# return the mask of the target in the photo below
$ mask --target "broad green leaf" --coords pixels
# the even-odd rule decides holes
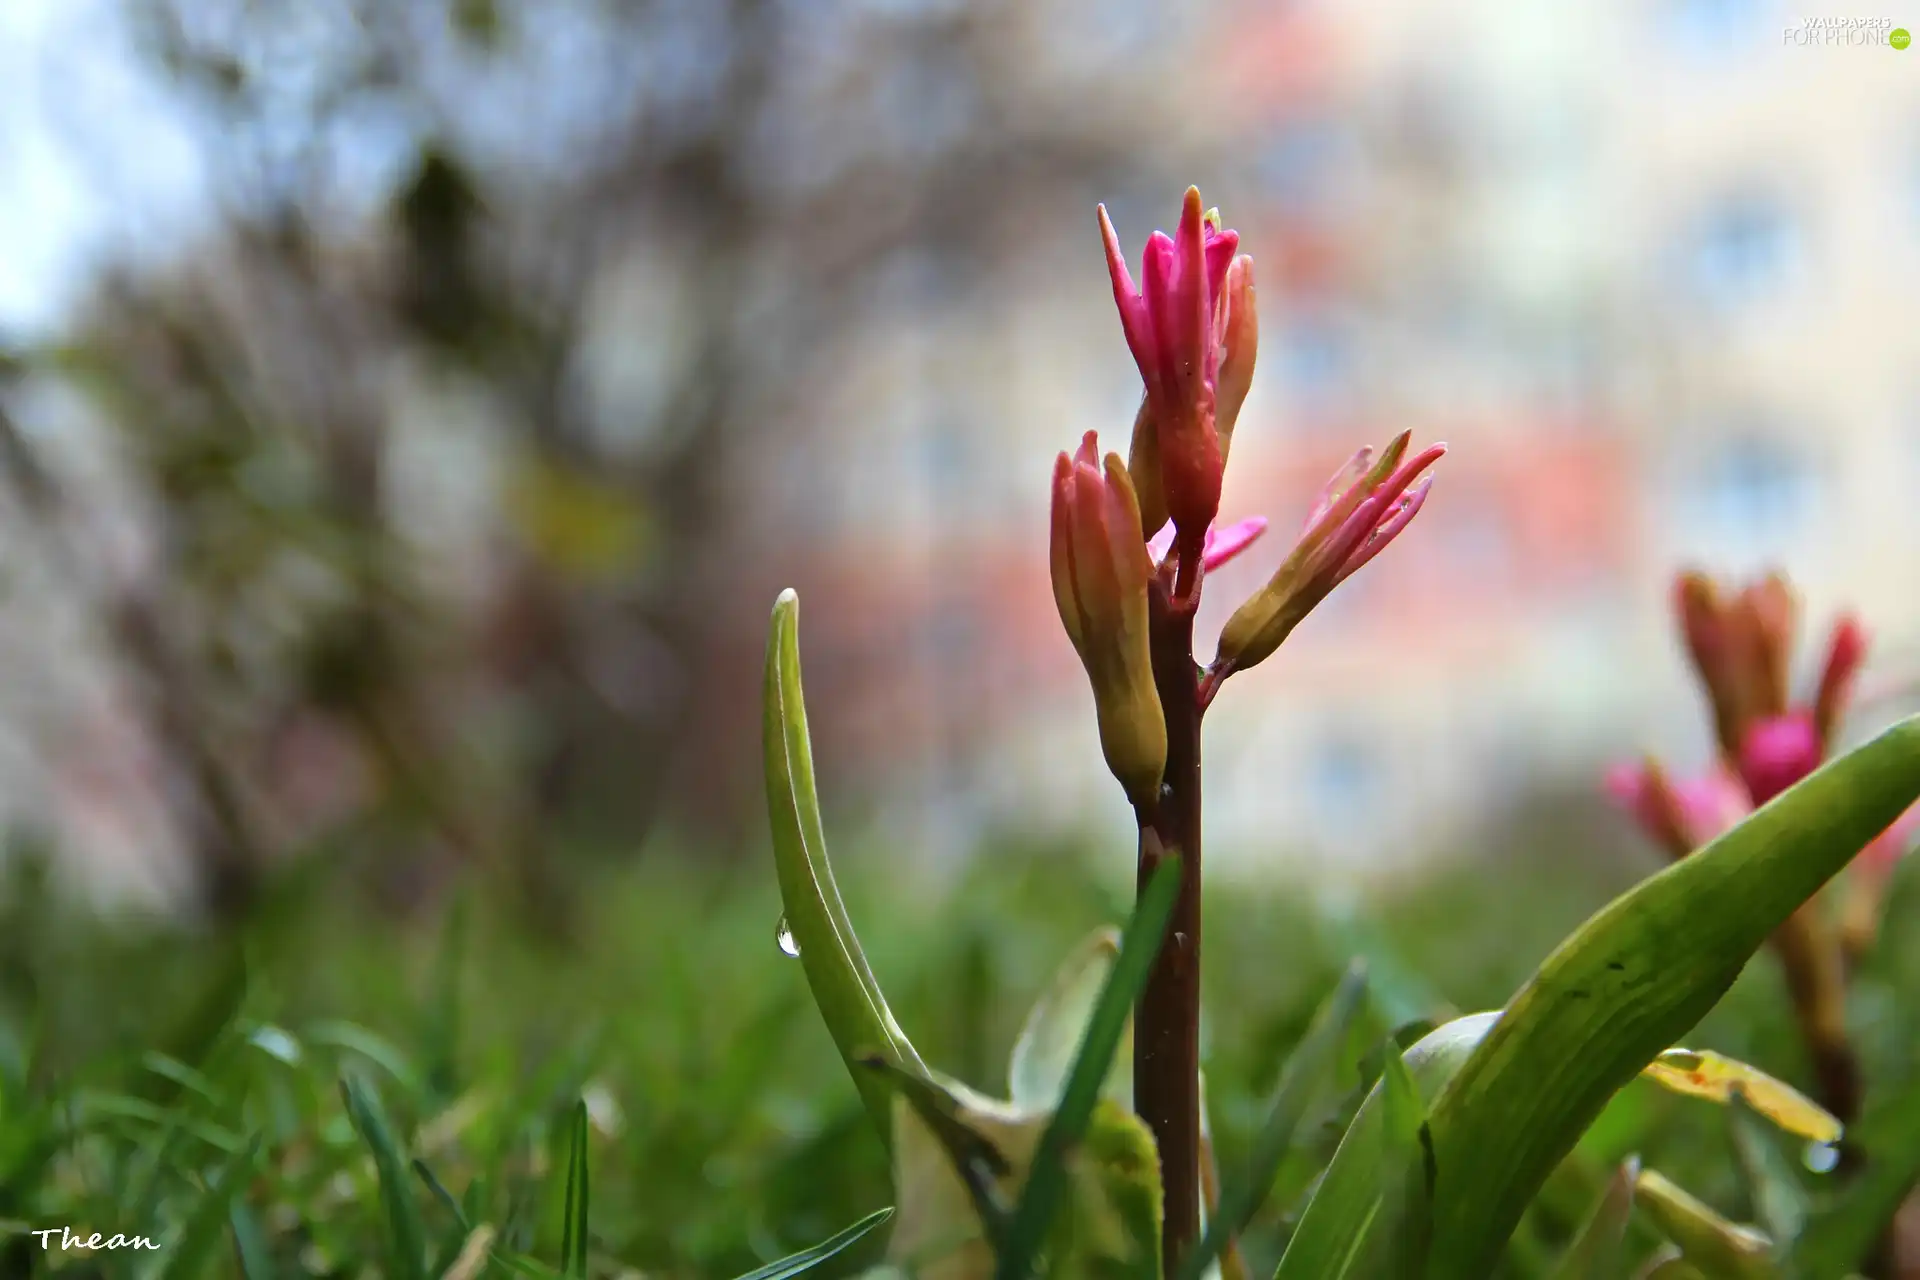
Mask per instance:
[[[1428,1114],[1422,1091],[1395,1045],[1388,1040],[1380,1083],[1383,1087],[1382,1192],[1369,1232],[1364,1233],[1366,1247],[1349,1254],[1350,1263],[1338,1274],[1376,1280],[1394,1280],[1419,1273],[1427,1253],[1431,1229],[1432,1164],[1426,1129]]]
[[[1635,1201],[1681,1251],[1684,1258],[1713,1280],[1771,1280],[1780,1274],[1771,1260],[1772,1241],[1756,1230],[1729,1221],[1654,1170],[1643,1170],[1636,1181]]]
[[[1863,1265],[1912,1188],[1920,1181],[1920,1078],[1916,1078],[1890,1099],[1874,1107],[1850,1129],[1848,1144],[1862,1151],[1861,1167],[1833,1202],[1811,1216],[1792,1254],[1799,1273],[1811,1277],[1842,1275]]]
[[[408,1173],[408,1165],[393,1134],[378,1097],[372,1086],[351,1073],[342,1077],[341,1090],[351,1124],[372,1151],[381,1195],[388,1215],[392,1274],[395,1280],[425,1280],[425,1234]]]
[[[1089,937],[1061,964],[1049,986],[1031,1010],[1013,1049],[1009,1070],[1010,1098],[1017,1107],[1050,1110],[1058,1104],[1077,1050],[1100,993],[1120,951],[1120,932],[1105,926]],[[1105,1095],[1130,1106],[1132,1094],[1131,1026],[1129,1022],[1104,1088]]]
[[[570,1280],[583,1280],[587,1272],[587,1229],[589,1202],[588,1144],[589,1118],[585,1100],[576,1102],[573,1114],[566,1186],[561,1271]]]
[[[1611,1280],[1619,1274],[1619,1258],[1623,1237],[1633,1204],[1635,1186],[1639,1172],[1638,1160],[1630,1157],[1609,1180],[1593,1212],[1553,1272],[1552,1280]]]
[[[1614,1093],[1705,1016],[1767,937],[1920,796],[1920,718],[1916,716],[1818,770],[1709,845],[1655,875],[1599,912],[1547,959],[1435,1101],[1430,1122],[1437,1166],[1433,1280],[1484,1280],[1540,1185]]]
[[[804,1274],[825,1261],[841,1253],[893,1216],[895,1209],[883,1207],[818,1244],[741,1276],[737,1280],[784,1280]]]
[[[1181,1262],[1181,1280],[1198,1280],[1231,1240],[1239,1236],[1266,1198],[1306,1110],[1330,1078],[1366,992],[1365,966],[1355,963],[1315,1016],[1312,1026],[1284,1068],[1268,1119],[1257,1137],[1244,1176],[1230,1184],[1198,1247]]]
[[[763,724],[766,788],[776,868],[786,924],[817,1006],[882,1138],[891,1146],[889,1089],[881,1079],[857,1066],[862,1055],[876,1051],[903,1068],[925,1075],[925,1066],[894,1019],[854,933],[830,867],[817,798],[801,678],[797,630],[798,598],[790,589],[781,594],[773,610],[765,673]]]
[[[1372,1246],[1368,1238],[1381,1218],[1389,1176],[1387,1162],[1394,1129],[1388,1124],[1387,1081],[1384,1064],[1382,1079],[1371,1089],[1348,1128],[1290,1240],[1276,1274],[1276,1280],[1325,1280],[1342,1274]],[[1459,1069],[1500,1015],[1490,1011],[1453,1020],[1425,1036],[1398,1058],[1422,1095],[1431,1097]]]
[[[996,1274],[1002,1280],[1027,1280],[1068,1188],[1068,1155],[1092,1119],[1113,1058],[1159,954],[1180,890],[1178,856],[1167,856],[1141,891],[1132,918],[1124,932],[1120,953],[1109,972],[1086,1028],[1058,1107],[1042,1135],[1032,1166],[998,1249]]]
[[[1683,1257],[1675,1255],[1662,1257],[1650,1266],[1642,1275],[1641,1280],[1711,1280],[1701,1270]]]

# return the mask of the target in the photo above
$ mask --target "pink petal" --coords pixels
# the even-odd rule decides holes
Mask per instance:
[[[1144,377],[1149,375],[1152,358],[1152,330],[1147,308],[1140,291],[1131,277],[1115,230],[1103,204],[1098,214],[1114,296],[1127,343]]]
[[[1320,523],[1347,492],[1364,476],[1371,465],[1373,454],[1372,446],[1362,446],[1329,480],[1317,497],[1302,528],[1303,536]]]
[[[1264,517],[1255,516],[1244,519],[1222,529],[1217,526],[1209,528],[1203,552],[1203,566],[1210,571],[1229,562],[1247,548],[1265,532],[1268,522]]]

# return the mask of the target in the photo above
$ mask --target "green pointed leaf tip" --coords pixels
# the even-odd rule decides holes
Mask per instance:
[[[895,1212],[892,1208],[883,1207],[819,1244],[740,1276],[737,1280],[785,1280],[802,1275],[822,1263],[844,1251],[891,1218]]]
[[[1913,717],[1815,772],[1708,846],[1650,878],[1603,909],[1548,958],[1438,1098],[1430,1121],[1438,1171],[1432,1275],[1438,1280],[1480,1280],[1492,1270],[1508,1237],[1541,1184],[1612,1095],[1663,1050],[1681,1038],[1714,1005],[1767,937],[1920,796],[1920,717]]]
[[[790,589],[781,594],[773,609],[766,663],[763,708],[763,739],[767,800],[777,876],[787,925],[816,1005],[882,1139],[891,1146],[889,1090],[882,1080],[857,1066],[862,1053],[879,1052],[905,1068],[924,1074],[925,1066],[893,1018],[854,932],[830,868],[816,792],[799,660],[797,595]]]

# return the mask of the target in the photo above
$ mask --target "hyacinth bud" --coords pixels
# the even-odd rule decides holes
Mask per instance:
[[[1198,189],[1188,188],[1175,237],[1156,231],[1144,247],[1141,282],[1136,286],[1104,206],[1098,213],[1114,294],[1125,335],[1146,388],[1129,453],[1129,468],[1149,533],[1171,518],[1182,550],[1196,554],[1218,510],[1225,457],[1224,446],[1250,383],[1256,334],[1250,261],[1235,258],[1239,233],[1221,228],[1217,212],[1204,212]],[[1227,347],[1234,348],[1230,367],[1222,371]]]
[[[1430,469],[1446,451],[1445,444],[1435,444],[1408,459],[1409,432],[1400,434],[1375,461],[1370,448],[1362,448],[1323,490],[1295,547],[1271,580],[1232,615],[1222,632],[1214,666],[1216,680],[1231,671],[1250,667],[1270,656],[1295,626],[1334,588],[1385,548],[1418,514],[1432,485]]]
[[[1108,454],[1102,464],[1095,433],[1089,431],[1073,458],[1062,452],[1056,460],[1052,490],[1050,559],[1052,583],[1061,620],[1092,684],[1103,752],[1108,765],[1137,807],[1150,807],[1157,797],[1167,754],[1165,722],[1153,678],[1149,645],[1147,589],[1154,569],[1144,540],[1137,498],[1118,454]]]
[[[1737,762],[1749,728],[1755,721],[1783,715],[1788,705],[1790,664],[1798,607],[1790,587],[1778,573],[1748,586],[1730,598],[1723,596],[1710,580],[1696,571],[1680,575],[1675,588],[1676,610],[1688,652],[1707,692],[1722,753],[1730,761]]]

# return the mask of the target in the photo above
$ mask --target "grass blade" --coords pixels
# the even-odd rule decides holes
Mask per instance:
[[[777,876],[786,922],[815,1002],[882,1138],[891,1147],[891,1095],[880,1078],[858,1067],[863,1054],[879,1051],[907,1070],[924,1074],[925,1066],[894,1019],[851,926],[829,863],[815,784],[798,649],[798,596],[789,590],[781,594],[773,610],[765,673],[763,720],[765,780]]]
[[[1067,1153],[1080,1138],[1090,1122],[1115,1053],[1164,939],[1179,892],[1178,858],[1170,855],[1150,880],[1123,935],[1120,953],[1108,974],[1085,1031],[1056,1112],[1041,1137],[1024,1188],[999,1245],[997,1273],[999,1280],[1026,1280],[1067,1187]]]
[[[243,1198],[232,1199],[229,1215],[229,1222],[233,1237],[238,1270],[244,1280],[271,1280],[274,1275],[270,1251],[257,1219]]]
[[[1223,1196],[1200,1244],[1184,1259],[1179,1273],[1183,1280],[1199,1280],[1207,1268],[1245,1228],[1264,1201],[1307,1109],[1338,1063],[1340,1052],[1366,993],[1366,967],[1356,961],[1318,1012],[1311,1028],[1286,1065],[1267,1122],[1256,1139],[1245,1176]]]
[[[425,1280],[425,1240],[424,1229],[408,1175],[408,1165],[399,1148],[374,1088],[352,1073],[342,1076],[341,1090],[350,1121],[373,1154],[379,1186],[389,1222],[393,1275],[399,1280]]]
[[[587,1227],[589,1196],[589,1180],[587,1154],[589,1119],[586,1103],[581,1099],[574,1108],[565,1197],[565,1219],[561,1271],[570,1280],[584,1280],[587,1268]]]
[[[890,1207],[878,1210],[819,1244],[740,1276],[736,1280],[782,1280],[801,1275],[845,1250],[892,1217],[894,1210]]]
[[[249,1179],[259,1148],[257,1137],[244,1151],[229,1158],[211,1182],[190,1215],[161,1275],[163,1280],[188,1280],[205,1272],[228,1223],[230,1210],[239,1191]]]
[[[1709,845],[1640,884],[1593,917],[1547,959],[1434,1103],[1431,1129],[1440,1176],[1435,1207],[1434,1280],[1479,1280],[1493,1270],[1511,1232],[1541,1184],[1616,1091],[1705,1016],[1772,932],[1920,796],[1920,718],[1916,716],[1820,769]]]

